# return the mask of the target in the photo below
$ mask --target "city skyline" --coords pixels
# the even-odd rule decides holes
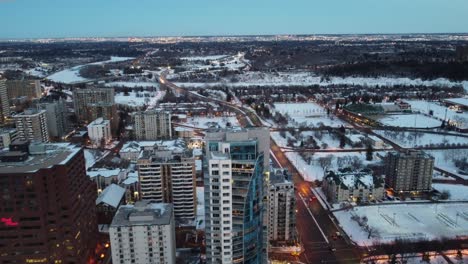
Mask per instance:
[[[468,9],[468,2],[459,0],[451,1],[449,5],[445,1],[435,0],[417,0],[409,2],[402,0],[383,2],[379,1],[361,0],[349,2],[338,0],[324,2],[299,0],[294,3],[282,2],[275,0],[267,2],[263,1],[250,2],[242,0],[231,3],[221,3],[211,0],[193,2],[184,0],[176,3],[144,0],[136,5],[129,1],[119,0],[115,1],[105,0],[98,2],[87,0],[74,3],[51,0],[35,1],[15,0],[13,1],[0,1],[0,23],[9,25],[0,34],[0,39],[90,37],[113,37],[190,36],[249,35],[306,34],[397,34],[420,33],[465,33],[468,20],[463,11]]]

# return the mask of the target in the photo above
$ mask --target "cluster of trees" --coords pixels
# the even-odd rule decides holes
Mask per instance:
[[[387,62],[369,61],[354,63],[350,63],[335,65],[331,67],[324,68],[321,72],[326,76],[340,76],[344,77],[351,76],[375,77],[386,76],[391,76],[417,78],[421,78],[425,80],[431,80],[439,78],[446,78],[455,81],[460,81],[468,79],[468,62],[457,62],[453,61],[447,62],[421,62],[412,60],[410,61],[399,61]]]

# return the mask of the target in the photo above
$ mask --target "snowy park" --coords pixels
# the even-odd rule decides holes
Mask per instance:
[[[423,239],[427,239],[431,240],[443,238],[455,238],[468,235],[468,210],[465,203],[435,203],[414,204],[392,204],[368,206],[359,206],[349,210],[338,211],[334,212],[341,226],[351,239],[358,244],[362,246],[383,243],[388,243],[392,242],[396,239],[405,239],[417,241]]]

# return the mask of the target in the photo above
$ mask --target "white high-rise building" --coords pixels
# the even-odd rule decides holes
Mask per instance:
[[[140,201],[132,205],[126,205],[120,206],[110,226],[109,230],[112,254],[112,262],[116,264],[172,264],[176,263],[175,252],[175,227],[173,209],[172,205],[159,203],[150,203],[146,201]]]
[[[270,241],[294,241],[296,232],[295,227],[296,227],[295,210],[295,198],[294,185],[291,181],[287,179],[288,175],[287,170],[279,169],[270,173],[270,182],[268,196],[268,214],[269,220],[268,237]]]
[[[134,117],[135,123],[135,135],[136,139],[141,140],[147,140],[168,139],[172,137],[171,120],[171,116],[170,112],[166,111],[158,110],[147,110],[149,111],[135,113]]]
[[[10,116],[9,98],[8,96],[6,84],[6,79],[1,79],[1,75],[0,77],[0,123],[2,123],[4,122],[6,117]]]
[[[59,100],[46,102],[41,102],[37,104],[37,108],[41,110],[45,110],[46,112],[47,119],[49,132],[49,136],[55,138],[59,138],[63,137],[66,133],[68,128],[67,115],[67,111],[64,100],[60,98]]]
[[[266,201],[265,162],[269,153],[269,133],[267,129],[250,129],[246,130],[233,128],[228,130],[211,130],[207,132],[206,139],[207,174],[204,178],[205,212],[206,252],[207,263],[263,263],[266,259],[265,231],[268,227],[265,222],[264,214],[266,210],[265,199]]]
[[[140,192],[141,199],[165,203],[172,203],[174,207],[174,213],[176,218],[195,218],[197,201],[196,196],[196,180],[195,161],[189,150],[165,146],[158,146],[153,150],[144,150],[137,162],[138,174],[139,174]]]
[[[19,139],[40,142],[48,142],[49,140],[48,127],[47,123],[46,110],[27,109],[23,113],[13,116],[16,124],[16,127]]]
[[[109,120],[105,120],[102,118],[98,118],[92,122],[87,126],[88,134],[89,137],[91,141],[94,145],[101,145],[102,143],[106,144],[110,142],[112,138],[110,125],[110,121]]]

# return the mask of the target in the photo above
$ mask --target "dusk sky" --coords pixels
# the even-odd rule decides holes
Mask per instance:
[[[213,0],[36,0],[0,0],[0,38],[84,37],[93,36],[111,37],[122,36],[167,36],[222,35],[283,34],[327,34],[378,33],[466,33],[468,29],[468,0],[462,0],[282,0],[237,0],[233,1]]]

